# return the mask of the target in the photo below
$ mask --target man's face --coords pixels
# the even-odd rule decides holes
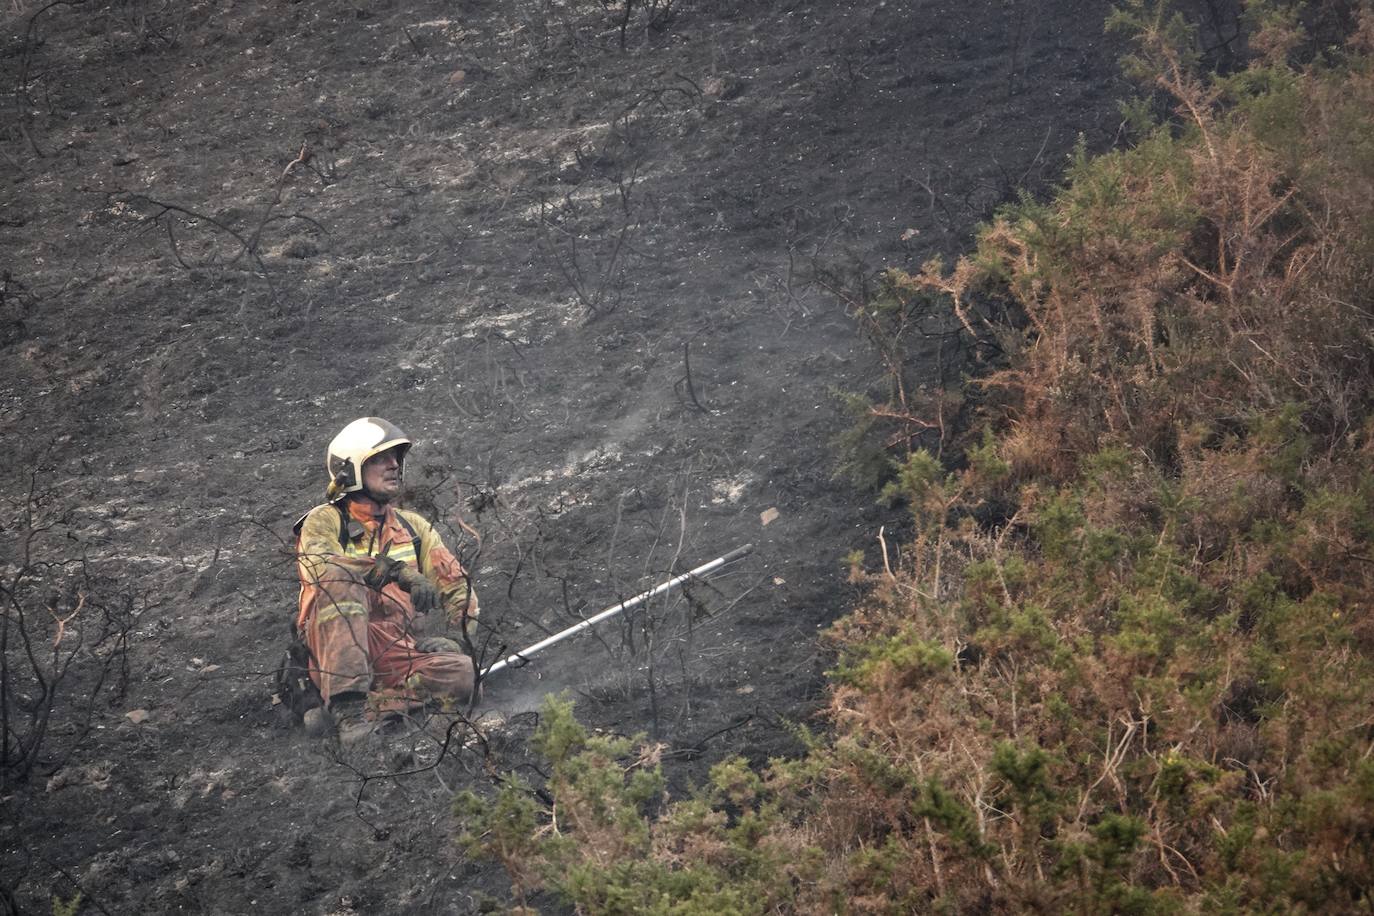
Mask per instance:
[[[365,492],[378,502],[387,503],[393,500],[399,495],[401,487],[401,479],[399,453],[397,448],[391,448],[368,459],[363,466],[362,481]]]

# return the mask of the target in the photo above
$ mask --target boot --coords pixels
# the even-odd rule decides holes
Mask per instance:
[[[333,721],[327,708],[322,705],[313,707],[305,712],[303,718],[303,727],[308,737],[315,738],[324,738],[334,733]]]
[[[371,734],[375,724],[368,719],[366,697],[359,695],[340,695],[331,698],[328,707],[321,706],[308,711],[304,718],[305,731],[312,737],[325,737],[336,735],[340,743],[346,746],[354,744]]]

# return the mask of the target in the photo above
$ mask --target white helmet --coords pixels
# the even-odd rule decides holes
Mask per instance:
[[[331,502],[348,493],[363,489],[362,466],[368,459],[392,448],[398,448],[398,462],[403,473],[405,455],[412,443],[400,429],[385,419],[374,417],[363,417],[348,424],[331,441],[327,449],[326,464],[330,479],[326,497]]]

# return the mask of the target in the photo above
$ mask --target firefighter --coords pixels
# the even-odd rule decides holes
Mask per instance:
[[[301,584],[297,629],[311,652],[309,673],[325,704],[305,714],[306,729],[317,736],[336,732],[345,744],[371,732],[381,722],[434,698],[466,703],[474,693],[474,662],[445,631],[467,630],[478,614],[477,597],[461,564],[422,515],[395,506],[402,489],[404,464],[412,442],[394,424],[375,416],[350,422],[328,445],[326,462],[329,479],[326,502],[307,513],[296,525],[298,570]]]

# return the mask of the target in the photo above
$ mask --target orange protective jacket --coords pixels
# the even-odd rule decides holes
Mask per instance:
[[[339,502],[315,507],[297,525],[298,572],[302,586],[297,625],[303,629],[312,597],[309,593],[328,577],[329,566],[363,575],[372,569],[376,557],[384,556],[414,566],[440,589],[450,624],[464,626],[479,615],[478,599],[464,569],[431,525],[417,513],[378,504],[364,496],[356,495]],[[408,595],[394,582],[381,589],[384,598],[414,612]]]
[[[469,656],[456,651],[420,651],[419,639],[429,629],[429,615],[418,615],[408,594],[395,581],[374,589],[375,577],[369,576],[379,556],[414,566],[439,588],[450,623],[465,628],[478,613],[477,599],[463,568],[432,527],[419,515],[376,503],[356,494],[339,503],[317,506],[299,523],[297,549],[301,591],[297,625],[313,656],[309,673],[329,706],[337,695],[367,694],[379,711],[402,710],[429,697],[469,700],[475,687],[475,668]]]

